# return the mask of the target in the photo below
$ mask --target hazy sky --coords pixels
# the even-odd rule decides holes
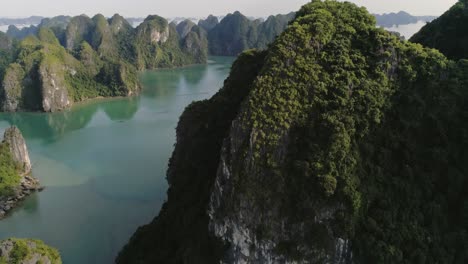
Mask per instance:
[[[188,17],[203,17],[209,14],[221,15],[238,10],[247,15],[256,17],[288,12],[298,10],[300,6],[308,2],[308,0],[39,0],[0,0],[0,17],[23,17],[32,15],[53,16],[62,14],[67,15],[75,15],[84,14],[93,15],[97,13],[101,13],[107,16],[117,13],[128,17],[145,16],[149,14],[156,14],[167,17],[183,16]],[[416,15],[440,15],[457,1],[455,0],[350,0],[361,6],[366,6],[370,12],[379,13],[403,10]]]

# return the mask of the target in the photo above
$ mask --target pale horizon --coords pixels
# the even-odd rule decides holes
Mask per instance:
[[[125,17],[145,17],[154,14],[169,18],[178,17],[188,17],[201,18],[206,17],[210,14],[220,16],[239,11],[247,16],[258,17],[266,17],[270,15],[283,14],[298,10],[303,5],[311,1],[305,0],[258,0],[254,1],[248,0],[201,0],[197,1],[177,0],[168,1],[154,0],[99,0],[83,0],[79,1],[61,0],[45,0],[41,1],[17,0],[13,2],[3,3],[0,18],[23,18],[33,16],[52,17],[60,15],[74,16],[84,14],[91,16],[99,13],[109,17],[117,13]],[[439,16],[451,7],[458,0],[392,0],[390,4],[389,0],[350,0],[355,4],[366,7],[369,12],[379,14],[404,11],[414,15],[428,15]]]

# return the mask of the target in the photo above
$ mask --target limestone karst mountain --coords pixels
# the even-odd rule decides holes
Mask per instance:
[[[467,60],[451,61],[439,52],[404,40],[376,26],[375,18],[364,9],[347,2],[315,0],[301,8],[292,22],[265,52],[248,51],[239,56],[223,88],[209,100],[191,104],[181,117],[177,130],[177,144],[168,168],[168,199],[157,218],[137,231],[117,259],[118,263],[462,263],[467,261],[467,215],[468,160],[464,152],[468,144],[466,137],[467,126],[468,66]]]

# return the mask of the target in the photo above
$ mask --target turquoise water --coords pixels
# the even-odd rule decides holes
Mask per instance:
[[[0,113],[0,134],[11,125],[18,125],[26,139],[33,165],[33,173],[46,188],[43,192],[30,196],[21,208],[16,209],[9,217],[0,222],[0,239],[11,237],[40,239],[60,250],[65,264],[102,263],[112,263],[117,253],[126,243],[138,226],[148,223],[157,215],[166,197],[167,183],[165,177],[167,166],[175,141],[175,129],[180,115],[186,106],[193,101],[209,98],[219,90],[228,74],[233,58],[211,57],[208,64],[170,70],[165,70],[143,73],[141,78],[144,89],[141,95],[137,97],[97,101],[77,106],[68,112],[50,114],[38,113],[20,113],[12,114]]]

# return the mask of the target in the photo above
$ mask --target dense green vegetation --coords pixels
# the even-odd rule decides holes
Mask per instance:
[[[168,191],[168,202],[162,208],[159,216],[150,224],[139,229],[132,239],[130,243],[120,254],[117,263],[214,263],[221,257],[222,251],[218,242],[207,232],[208,226],[208,218],[206,214],[206,205],[210,198],[210,194],[219,161],[219,153],[224,137],[228,135],[230,124],[238,113],[241,103],[246,97],[250,90],[253,80],[262,66],[265,52],[249,51],[242,54],[233,65],[230,76],[225,82],[224,88],[219,91],[212,99],[194,103],[188,106],[182,116],[177,129],[177,146],[171,159],[168,171],[168,180],[171,186]]]
[[[216,175],[223,141],[231,165],[228,180],[234,189],[223,189],[223,211],[216,213],[227,218],[240,212],[269,219],[255,227],[256,239],[273,240],[283,231],[277,227],[289,223],[288,229],[301,228],[302,232],[285,241],[277,241],[275,252],[292,261],[308,260],[312,263],[324,263],[320,257],[333,255],[337,237],[349,239],[356,263],[466,263],[468,259],[468,158],[466,154],[468,125],[468,60],[454,62],[435,50],[401,40],[396,36],[376,27],[376,20],[364,9],[347,2],[313,0],[298,12],[295,19],[281,36],[277,38],[264,55],[252,56],[252,52],[240,56],[222,90],[210,100],[193,104],[186,109],[178,125],[178,141],[168,171],[169,197],[160,214],[152,223],[140,229],[120,255],[119,263],[178,263],[182,262],[219,263],[219,254],[203,254],[222,248],[208,229],[206,211]],[[317,222],[318,215],[326,208],[332,212],[331,220]],[[461,26],[464,17],[454,16],[452,23]],[[231,18],[242,24],[247,23],[238,15]],[[450,43],[463,43],[464,37],[459,41],[454,35]],[[225,96],[233,92],[241,92],[242,96]],[[234,132],[228,139],[232,119]],[[238,71],[241,65],[250,71]],[[452,10],[459,8],[464,3],[458,3]],[[249,78],[239,78],[248,72]],[[256,211],[243,211],[247,207]]]
[[[13,242],[13,249],[9,252],[9,256],[2,256],[2,252],[0,252],[0,264],[17,264],[26,263],[26,261],[31,261],[34,255],[38,255],[40,258],[37,263],[41,263],[47,259],[52,264],[60,264],[62,263],[60,255],[57,250],[46,245],[42,241],[30,239],[18,239],[14,238],[9,240],[0,241],[0,244],[7,242]]]
[[[243,112],[244,126],[254,131],[256,140],[253,145],[258,166],[269,172],[271,184],[286,182],[288,187],[284,199],[291,199],[285,205],[295,204],[290,215],[303,214],[309,200],[320,201],[324,204],[340,201],[347,205],[345,211],[337,211],[338,227],[334,232],[342,236],[353,238],[357,258],[363,263],[436,263],[440,262],[461,263],[467,259],[466,221],[462,220],[467,213],[464,201],[467,197],[458,186],[467,185],[465,157],[459,154],[468,142],[462,139],[467,125],[463,118],[466,108],[463,98],[467,96],[465,88],[468,77],[464,63],[455,64],[436,51],[402,41],[382,30],[375,28],[375,19],[365,11],[350,4],[342,4],[332,1],[314,1],[300,10],[295,21],[272,46],[264,69],[255,83],[249,102],[249,109]],[[258,190],[263,186],[242,178],[244,169],[240,168],[238,177],[243,189],[252,191],[262,201],[262,197],[274,195],[271,189]],[[282,164],[273,156],[282,145],[286,135],[293,140],[286,162]],[[455,149],[450,147],[450,143],[457,145]]]
[[[426,25],[409,40],[412,42],[419,43],[425,46],[434,48],[439,50],[451,59],[459,59],[468,58],[468,0],[460,0],[453,7],[441,16],[432,22]]]
[[[17,187],[19,186],[21,178],[19,174],[20,169],[18,164],[14,161],[10,151],[9,146],[5,143],[0,143],[0,197],[8,196],[12,194]]]

